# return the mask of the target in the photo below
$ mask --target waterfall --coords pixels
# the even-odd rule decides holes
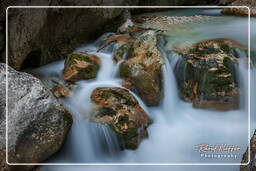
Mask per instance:
[[[111,43],[105,47],[104,40],[115,33],[107,33],[103,35],[96,41],[76,49],[76,51],[94,54],[100,57],[101,61],[101,66],[96,79],[76,82],[76,87],[69,98],[62,99],[63,104],[72,112],[74,120],[73,127],[61,152],[53,158],[46,162],[89,163],[102,163],[106,162],[123,163],[182,163],[186,162],[191,163],[207,163],[211,162],[230,163],[236,163],[240,162],[243,154],[246,150],[247,146],[247,115],[246,111],[247,97],[248,68],[244,54],[240,54],[238,69],[239,80],[238,81],[241,88],[241,105],[245,107],[238,110],[226,111],[219,111],[196,109],[192,107],[191,103],[184,102],[179,97],[175,75],[173,71],[180,57],[179,55],[169,50],[174,41],[192,42],[212,38],[221,37],[226,34],[228,38],[233,38],[239,41],[241,36],[246,34],[236,34],[242,30],[238,26],[247,22],[242,18],[233,23],[228,22],[223,25],[228,29],[223,29],[217,21],[211,25],[208,23],[199,28],[189,27],[186,33],[190,37],[180,38],[183,34],[173,35],[166,43],[162,37],[158,40],[159,49],[163,57],[162,76],[163,82],[163,92],[164,96],[160,105],[156,107],[147,107],[136,93],[131,92],[145,111],[150,115],[154,122],[148,129],[149,138],[142,141],[142,142],[137,150],[125,150],[120,152],[115,134],[109,130],[108,126],[89,122],[88,119],[88,114],[93,105],[90,99],[91,92],[97,87],[103,86],[110,87],[121,87],[120,82],[122,81],[118,76],[119,67],[125,58],[116,64],[113,61],[113,55],[118,47],[118,45]],[[195,146],[203,143],[212,145],[223,144],[235,145],[241,147],[238,158],[228,159],[209,159],[200,157],[200,154]],[[47,79],[51,75],[61,77],[61,73],[63,69],[63,60],[62,61],[37,69],[37,74],[42,76],[43,79]],[[216,170],[220,168],[216,167],[184,167],[180,168],[161,167],[162,170],[175,170],[179,171],[188,170]],[[47,166],[42,168],[43,171],[61,171],[70,170],[81,171],[86,168],[73,166],[67,167],[55,167]],[[117,170],[123,169],[129,171],[132,167],[108,166],[103,168],[99,167],[87,167],[88,170],[102,169]],[[256,82],[255,76],[256,70],[254,67],[251,72],[251,84],[255,86]],[[225,167],[219,166],[226,171],[232,171],[239,168],[235,166]],[[255,95],[251,95],[251,104],[255,103]],[[138,170],[143,169],[135,166],[131,169]],[[235,28],[235,33],[230,32],[230,28]],[[155,170],[155,168],[144,167],[148,170]],[[255,90],[252,88],[251,93],[255,94]],[[201,33],[199,38],[198,30]],[[245,39],[241,39],[243,44]],[[254,112],[256,108],[252,106]]]
[[[162,106],[163,114],[166,115],[174,115],[175,109],[178,102],[179,101],[177,84],[176,83],[176,79],[174,73],[174,68],[176,64],[178,61],[179,57],[176,53],[172,52],[167,55],[165,48],[165,41],[163,37],[159,37],[158,40],[158,48],[163,58],[164,62],[163,67],[162,65],[163,81],[163,94],[164,96]]]

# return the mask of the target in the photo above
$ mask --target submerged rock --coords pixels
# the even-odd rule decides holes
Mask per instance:
[[[113,88],[107,87],[99,87],[101,88],[96,88],[93,92],[91,96],[92,101],[96,103],[96,108],[92,111],[91,120],[95,122],[104,124],[108,124],[111,129],[115,132],[119,140],[120,146],[124,149],[136,149],[139,145],[142,140],[147,137],[147,128],[151,122],[150,118],[147,115],[134,96],[127,90],[122,88],[112,87]]]
[[[64,80],[71,82],[73,82],[81,80],[85,80],[89,79],[96,78],[98,70],[99,70],[100,66],[100,58],[95,55],[88,54],[86,53],[74,52],[68,56],[65,62],[65,64],[63,74]]]
[[[8,69],[8,130],[8,161],[11,163],[39,163],[47,159],[60,149],[72,124],[72,115],[66,110],[64,108],[51,93],[41,82],[41,81],[27,73],[18,72],[9,67]],[[1,111],[0,120],[1,125],[0,130],[0,153],[4,153],[5,147],[5,102],[6,68],[6,64],[0,64],[0,107]],[[27,166],[19,170],[27,170],[32,167]],[[0,163],[5,163],[5,158],[1,159]]]
[[[127,59],[120,66],[120,77],[126,80],[131,82],[135,90],[143,100],[148,106],[155,106],[159,104],[162,97],[162,69],[161,69],[163,62],[160,52],[157,47],[157,39],[155,31],[146,31],[137,38],[134,43],[124,48],[122,53],[127,52]]]
[[[245,166],[243,165],[240,166],[240,171],[255,171],[256,169],[256,132],[255,130],[253,137],[251,138],[250,147],[250,159],[249,164]],[[242,159],[242,163],[247,163],[248,161],[248,148],[247,150],[244,154]]]
[[[238,64],[237,59],[238,55],[236,49],[242,47],[234,41],[226,39],[210,39],[212,40],[203,41],[195,44],[190,47],[183,49],[174,49],[181,55],[181,59],[178,62],[175,68],[175,72],[181,98],[187,101],[192,101],[194,107],[220,110],[224,110],[237,109],[239,106],[239,99],[238,78],[236,68]]]

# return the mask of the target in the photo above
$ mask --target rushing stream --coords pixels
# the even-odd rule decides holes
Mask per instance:
[[[219,15],[219,10],[200,10],[200,14],[209,15],[215,15],[216,19],[212,22],[203,23],[190,25],[183,29],[173,31],[166,34],[166,42],[160,40],[159,47],[165,61],[163,68],[164,96],[162,103],[157,107],[146,107],[140,98],[133,93],[136,98],[144,109],[155,122],[148,128],[149,138],[144,140],[136,151],[128,150],[120,151],[116,136],[111,132],[107,126],[93,123],[87,120],[87,116],[88,112],[93,105],[90,100],[90,95],[94,88],[99,87],[120,87],[121,80],[118,76],[118,68],[121,63],[115,64],[112,59],[114,51],[119,47],[111,45],[98,52],[97,51],[105,37],[111,35],[111,33],[106,33],[95,42],[81,47],[75,51],[86,52],[99,56],[102,62],[101,67],[96,79],[77,82],[74,90],[70,96],[61,100],[67,109],[71,111],[73,115],[74,124],[63,148],[59,153],[46,162],[49,163],[240,163],[248,144],[248,79],[248,71],[247,58],[241,57],[239,61],[238,73],[239,77],[239,85],[241,89],[241,108],[238,110],[234,110],[223,112],[210,110],[196,109],[192,107],[191,103],[187,103],[181,100],[178,95],[177,84],[173,70],[175,65],[179,58],[178,55],[170,51],[172,46],[180,43],[191,44],[201,40],[213,38],[230,38],[247,46],[248,22],[247,18],[224,16]],[[208,144],[213,146],[219,144],[224,144],[242,147],[240,151],[234,152],[237,156],[232,158],[210,158],[202,157],[197,148],[197,144]],[[239,166],[152,166],[148,167],[144,166],[122,166],[122,170],[139,170],[143,169],[152,170],[175,170],[179,171],[188,170],[219,170],[232,171],[239,170]],[[61,78],[62,71],[64,67],[64,61],[59,61],[34,70],[33,73],[39,75],[43,82],[49,82],[52,76]],[[87,166],[43,166],[42,171],[66,171],[71,170],[75,171],[90,170],[120,170],[120,166]],[[252,67],[251,74],[251,83],[255,85],[256,69]],[[188,11],[181,10],[176,14],[194,15],[196,11]],[[255,90],[252,88],[251,104],[255,103]],[[174,15],[173,11],[169,12],[157,13],[159,15]],[[256,20],[252,18],[254,28],[256,24]],[[252,106],[252,115],[255,111],[255,106]],[[255,128],[254,121],[251,128]],[[256,36],[254,32],[252,36]],[[252,42],[256,42],[253,38]],[[253,122],[255,117],[252,117]]]

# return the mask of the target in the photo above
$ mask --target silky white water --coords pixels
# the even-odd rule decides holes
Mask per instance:
[[[59,153],[46,162],[53,163],[240,163],[243,154],[246,150],[248,141],[248,100],[246,102],[248,90],[248,67],[246,58],[240,58],[238,67],[239,83],[241,90],[242,105],[240,109],[224,112],[210,110],[194,109],[191,104],[183,102],[179,97],[175,78],[173,70],[179,56],[172,52],[168,51],[173,44],[179,42],[186,41],[190,43],[207,38],[211,38],[222,37],[226,34],[230,38],[238,39],[239,36],[243,37],[247,31],[246,29],[242,34],[238,35],[229,30],[225,30],[226,26],[230,29],[244,26],[246,18],[238,18],[235,21],[226,23],[220,22],[217,27],[223,28],[223,33],[209,30],[210,25],[200,25],[200,28],[191,27],[191,32],[201,30],[202,36],[199,35],[186,37],[186,33],[182,34],[170,35],[166,44],[161,41],[160,46],[165,62],[163,69],[163,79],[164,95],[162,103],[157,107],[146,107],[140,98],[133,93],[139,101],[141,105],[155,122],[148,127],[149,137],[142,142],[137,150],[133,151],[130,150],[120,151],[117,142],[115,135],[109,130],[107,126],[92,123],[87,120],[87,115],[93,105],[90,100],[90,95],[94,88],[99,87],[120,87],[121,80],[118,76],[118,66],[121,64],[115,64],[112,59],[113,53],[117,47],[111,45],[97,52],[102,45],[102,39],[110,34],[105,34],[95,42],[77,49],[76,51],[91,53],[101,57],[101,68],[96,79],[77,82],[75,89],[69,97],[61,100],[67,109],[69,109],[73,115],[74,123],[63,148]],[[183,171],[187,170],[196,171],[202,170],[213,171],[219,170],[232,171],[238,171],[240,166],[132,166],[43,166],[42,171],[61,171],[104,170],[118,171],[121,169],[125,171],[132,170],[172,170]],[[201,157],[196,147],[199,144],[208,144],[213,146],[219,144],[235,145],[241,147],[241,150],[233,153],[237,154],[237,158],[209,158]],[[53,63],[35,70],[34,74],[38,75],[43,81],[48,82],[52,76],[61,78],[61,74],[64,66],[64,61]],[[251,74],[251,84],[256,85],[256,69],[253,68]],[[255,90],[252,89],[251,101],[255,103]],[[237,41],[245,44],[244,38]],[[255,112],[255,105],[250,109]],[[251,120],[256,120],[253,116]],[[253,121],[253,129],[255,125]]]

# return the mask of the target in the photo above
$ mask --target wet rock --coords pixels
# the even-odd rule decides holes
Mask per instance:
[[[113,58],[116,63],[120,62],[122,59],[126,58],[128,52],[132,45],[132,43],[128,43],[124,44],[118,48],[118,50],[114,53],[114,57]]]
[[[24,9],[12,8],[8,10],[9,18],[8,30],[9,32],[9,65],[18,70],[27,68],[38,67],[63,58],[77,47],[83,43],[93,40],[105,32],[111,31],[108,29],[116,30],[118,26],[109,24],[107,24],[114,28],[105,29],[106,23],[115,21],[118,16],[122,13],[123,9],[119,8],[92,8],[85,10],[81,8],[43,9],[38,9],[28,8]],[[59,2],[52,0],[46,0],[45,3],[41,2],[32,2],[25,0],[23,5],[38,5],[42,4],[46,6],[53,5],[61,6],[72,5],[72,4],[79,5],[104,5],[115,4],[123,5],[126,3],[122,0],[120,1],[115,0],[110,2],[95,2],[94,0],[82,1],[78,0],[70,2],[66,0]],[[18,4],[17,2],[12,4]]]
[[[255,130],[253,137],[251,138],[250,147],[250,160],[249,164],[244,166],[245,165],[241,165],[240,167],[240,171],[255,171],[256,169],[256,132]],[[242,159],[242,163],[247,163],[248,161],[248,148],[247,150],[244,154]]]
[[[73,82],[81,80],[85,80],[89,79],[96,78],[98,70],[99,70],[100,66],[100,58],[95,55],[93,55],[85,53],[80,53],[76,52],[71,54],[66,59],[64,68],[63,75],[64,80],[71,82]]]
[[[236,69],[238,65],[237,59],[238,55],[237,52],[237,48],[241,48],[241,45],[234,41],[226,39],[210,39],[212,40],[203,41],[195,44],[190,47],[182,49],[175,49],[181,56],[175,68],[175,72],[181,98],[186,101],[191,101],[194,107],[221,110],[226,110],[235,109],[239,108],[239,100],[238,77],[236,73]]]
[[[138,32],[144,30],[145,28],[139,26],[134,24],[132,20],[131,19],[127,19],[125,23],[124,23],[117,29],[117,33],[129,33]]]
[[[60,97],[65,97],[69,96],[70,93],[68,89],[65,87],[61,85],[57,85],[59,86],[52,87],[54,88],[51,90],[55,96],[55,97],[59,98]]]
[[[126,149],[136,149],[139,145],[142,140],[147,137],[147,128],[151,122],[150,118],[147,115],[136,99],[128,90],[121,88],[114,87],[112,88],[105,87],[101,87],[95,89],[92,93],[91,97],[92,101],[96,103],[95,109],[92,111],[91,120],[95,122],[104,124],[108,124],[111,129],[115,132],[118,138],[121,148]]]
[[[8,159],[9,163],[39,163],[47,159],[60,149],[72,124],[72,115],[66,110],[64,108],[51,93],[42,83],[41,81],[27,73],[18,72],[11,68],[8,68],[8,83],[9,87],[8,92]],[[7,66],[4,64],[0,64],[0,107],[1,111],[0,120],[1,125],[0,130],[0,146],[1,148],[0,153],[2,153],[5,146],[5,136],[5,94],[6,74],[5,70]],[[21,166],[23,171],[31,169],[29,166]],[[15,166],[9,166],[16,170]],[[6,162],[0,161],[1,164]]]
[[[157,47],[157,39],[155,31],[146,31],[138,37],[135,41],[131,46],[127,48],[127,59],[120,66],[120,72],[119,70],[120,77],[127,81],[131,82],[134,88],[139,95],[148,106],[155,106],[159,104],[162,97],[162,71],[161,69],[163,62],[160,52]]]
[[[179,28],[184,28],[184,25],[187,24],[192,24],[199,23],[203,21],[208,21],[214,19],[213,17],[207,16],[198,15],[192,16],[155,16],[149,15],[147,16],[141,15],[137,16],[134,16],[133,19],[134,23],[142,28],[147,29],[166,30],[170,30],[170,26],[172,29]]]
[[[251,16],[256,16],[256,1],[252,0],[227,0],[227,2],[224,0],[221,1],[222,4],[226,4],[230,6],[246,6],[250,8],[250,12]],[[222,11],[223,15],[224,14],[239,16],[248,16],[249,11],[248,8],[243,8],[239,7],[239,8],[234,7],[232,8],[224,8]]]

